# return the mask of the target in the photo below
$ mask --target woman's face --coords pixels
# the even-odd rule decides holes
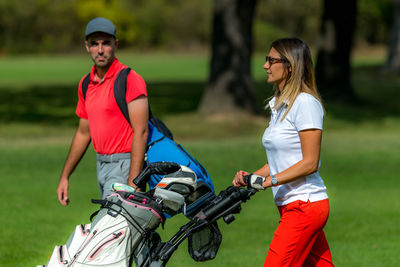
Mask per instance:
[[[266,61],[264,65],[264,69],[266,70],[268,77],[267,83],[274,83],[278,86],[279,90],[281,90],[285,82],[287,76],[287,72],[284,65],[279,53],[273,48],[272,47],[266,59]]]

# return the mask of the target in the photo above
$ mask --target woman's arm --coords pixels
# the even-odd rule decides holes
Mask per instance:
[[[298,162],[287,169],[275,175],[278,181],[278,185],[287,183],[304,176],[308,175],[317,171],[318,169],[320,154],[321,142],[322,134],[322,130],[316,129],[307,129],[299,132],[300,139],[303,159]],[[263,184],[264,188],[267,188],[272,186],[271,180],[272,176],[267,176]]]
[[[256,171],[255,170],[254,174],[265,177],[269,176],[270,172],[269,170],[269,166],[267,162],[266,164]]]

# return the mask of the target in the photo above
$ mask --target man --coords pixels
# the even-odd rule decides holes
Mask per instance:
[[[82,92],[83,77],[80,82],[78,92],[79,98],[76,113],[80,119],[78,127],[71,144],[69,152],[62,171],[57,191],[58,201],[65,206],[69,203],[68,192],[70,176],[82,158],[91,142],[97,154],[97,174],[100,193],[103,199],[111,193],[111,184],[117,182],[126,184],[135,187],[132,181],[142,170],[148,132],[148,106],[146,86],[144,80],[132,70],[127,77],[127,90],[126,97],[130,123],[125,119],[114,98],[113,88],[115,79],[120,70],[126,67],[114,56],[119,42],[116,37],[116,29],[112,22],[107,19],[98,17],[92,20],[87,24],[85,35],[86,39],[85,44],[86,49],[94,63],[90,73],[90,80],[85,98]]]

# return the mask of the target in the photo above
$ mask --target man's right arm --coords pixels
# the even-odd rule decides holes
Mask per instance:
[[[57,190],[58,200],[64,207],[69,203],[68,194],[69,182],[69,178],[75,168],[78,164],[85,153],[91,140],[89,127],[89,123],[87,119],[82,119],[81,117],[78,128],[73,138],[67,158],[65,162],[64,167],[62,172]]]

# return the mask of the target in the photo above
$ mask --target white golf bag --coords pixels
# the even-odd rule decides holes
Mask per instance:
[[[78,225],[65,245],[55,247],[49,261],[45,266],[50,267],[77,267],[90,266],[129,267],[141,251],[142,241],[150,238],[156,228],[165,221],[165,214],[173,215],[184,206],[185,199],[184,195],[193,192],[196,188],[196,173],[184,166],[180,166],[180,170],[165,176],[161,181],[156,189],[146,193],[137,192],[129,186],[118,184],[113,185],[114,193],[103,200],[95,200],[94,203],[102,204],[92,224]]]

